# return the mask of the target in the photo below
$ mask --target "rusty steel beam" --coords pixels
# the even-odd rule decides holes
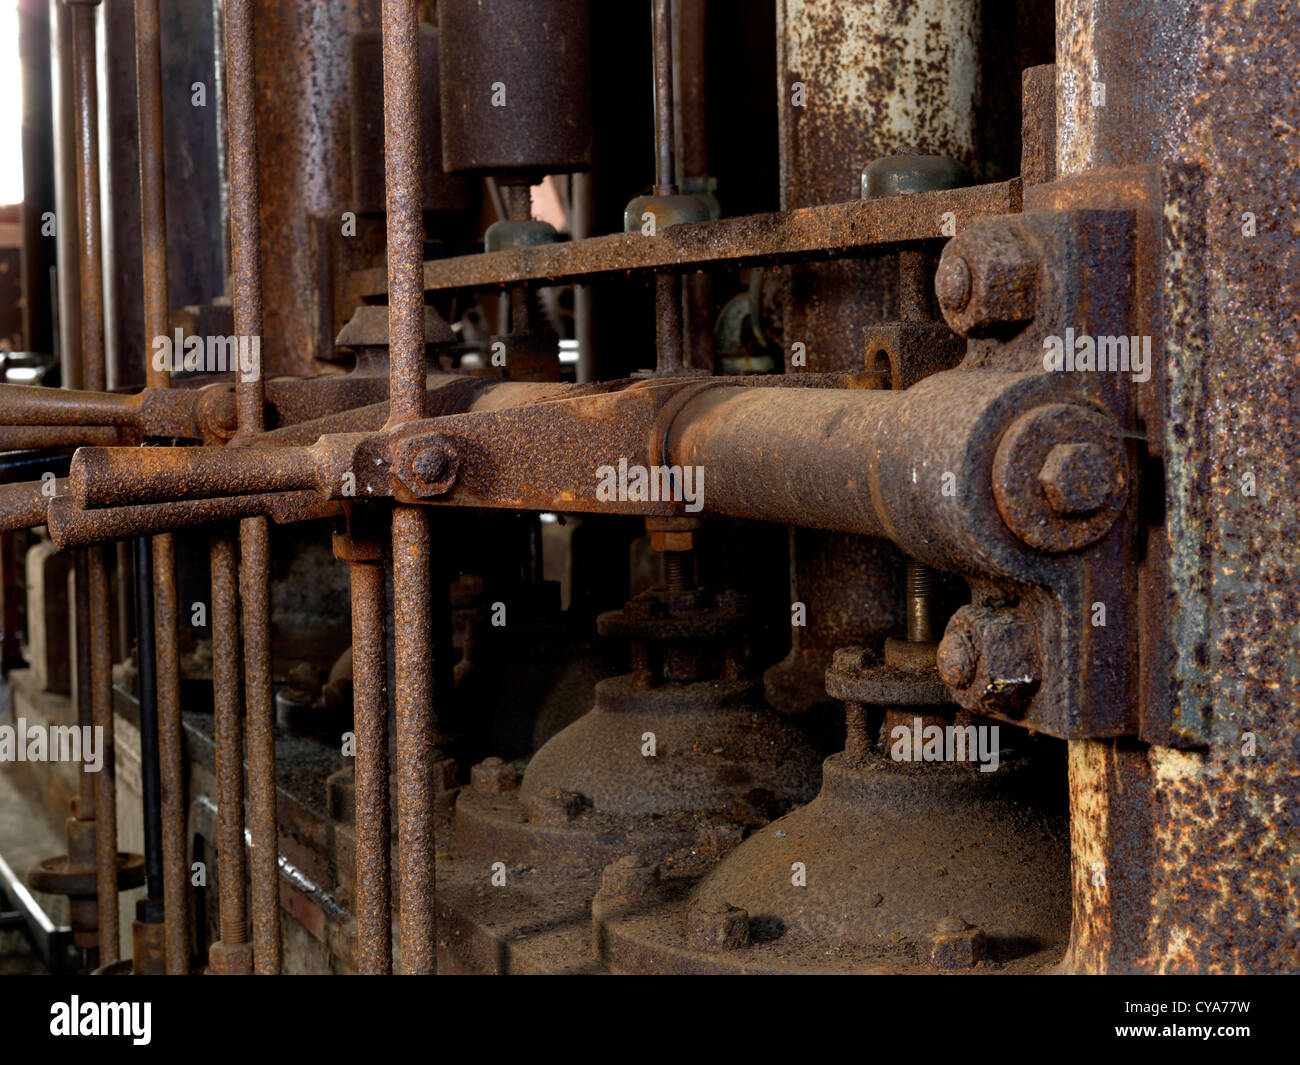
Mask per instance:
[[[900,244],[941,239],[942,215],[952,211],[958,226],[974,218],[1020,211],[1021,186],[1018,180],[906,196],[848,202],[704,222],[679,224],[661,229],[654,238],[621,233],[556,244],[527,247],[428,261],[423,264],[425,291],[496,289],[528,282],[543,284],[578,283],[668,269],[682,271],[713,268],[739,268],[867,255]],[[359,271],[352,279],[357,296],[374,299],[388,292],[384,270]]]

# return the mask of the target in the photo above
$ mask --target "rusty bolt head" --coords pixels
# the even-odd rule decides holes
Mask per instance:
[[[725,904],[696,904],[688,914],[688,940],[690,948],[700,950],[713,950],[736,949],[748,946],[750,941],[749,916],[747,910]]]
[[[1049,453],[1038,476],[1039,483],[1049,504],[1056,513],[1063,515],[1085,515],[1097,511],[1108,501],[1114,489],[1116,469],[1110,455],[1097,443],[1068,443],[1055,445]]]
[[[1035,317],[1038,282],[1038,262],[1031,249],[1003,222],[980,220],[949,242],[944,251],[936,275],[936,295],[945,318],[955,332],[964,337],[1011,335]]]
[[[1096,410],[1077,404],[1054,403],[1032,408],[1013,420],[997,445],[991,470],[994,501],[1002,520],[1017,537],[1038,550],[1060,552],[1077,550],[1097,541],[1109,531],[1123,510],[1128,496],[1127,455],[1114,420]]]
[[[950,620],[937,654],[941,678],[949,685],[958,704],[967,710],[1014,712],[1022,710],[1041,684],[1041,669],[1035,624],[1030,617],[1014,609],[995,609],[967,605],[959,609]]]
[[[659,865],[648,861],[637,855],[627,855],[606,866],[602,872],[600,894],[604,902],[636,903],[650,901],[658,895],[661,889],[661,871]]]
[[[935,292],[940,305],[945,311],[959,312],[966,307],[971,295],[971,275],[969,266],[965,260],[957,255],[943,258],[936,272],[935,281]]]
[[[858,646],[838,648],[834,651],[832,665],[835,670],[844,672],[859,671],[867,668],[874,663],[871,655],[865,648]]]
[[[486,759],[471,768],[471,785],[475,791],[485,794],[504,794],[515,790],[518,785],[518,774],[514,766],[495,756]]]
[[[400,440],[395,444],[392,456],[392,468],[403,488],[419,499],[446,494],[453,487],[458,474],[458,459],[456,451],[448,441],[434,434]]]
[[[955,917],[945,917],[939,921],[936,930],[927,940],[928,960],[932,967],[946,971],[952,971],[972,967],[985,956],[986,937],[981,929]]]
[[[940,677],[949,687],[956,689],[967,689],[974,679],[978,657],[965,630],[961,628],[950,628],[939,645],[937,653],[937,664]]]
[[[564,824],[573,820],[579,815],[583,807],[582,795],[553,786],[549,786],[525,799],[523,805],[528,821],[535,824]]]

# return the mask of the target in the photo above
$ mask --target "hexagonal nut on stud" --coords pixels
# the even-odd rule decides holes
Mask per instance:
[[[1035,624],[1030,618],[1015,610],[998,610],[968,605],[959,609],[950,620],[937,652],[938,671],[959,705],[966,709],[1011,712],[1023,709],[1041,684],[1041,665]]]
[[[750,942],[749,914],[746,910],[727,904],[712,904],[698,903],[689,909],[687,916],[689,946],[693,949],[714,951],[747,947]]]
[[[955,333],[967,337],[1013,334],[1035,317],[1038,285],[1038,262],[1030,249],[1006,224],[990,221],[973,223],[967,231],[950,241],[942,254],[935,278],[935,293],[945,318]]]
[[[1116,486],[1116,469],[1110,454],[1100,444],[1086,442],[1058,444],[1052,447],[1038,475],[1038,481],[1046,499],[1054,512],[1061,515],[1085,515],[1093,513],[1109,502]]]
[[[947,916],[939,921],[935,931],[926,940],[926,958],[933,968],[945,971],[953,971],[972,967],[986,956],[986,938],[983,930],[957,917]]]
[[[652,550],[659,552],[673,551],[678,552],[691,551],[695,546],[695,534],[702,524],[698,518],[671,516],[669,517],[650,517],[646,519],[646,527]]]
[[[210,970],[216,975],[237,975],[251,973],[253,956],[251,943],[233,944],[218,941],[210,944],[208,956]]]
[[[435,434],[399,440],[392,453],[392,468],[402,486],[416,498],[426,498],[446,494],[453,486],[457,478],[459,463],[456,451],[446,439]]]
[[[555,786],[547,786],[536,793],[525,798],[523,802],[524,809],[528,822],[536,824],[564,824],[573,820],[581,813],[584,803],[581,795]]]
[[[519,779],[515,766],[494,755],[471,767],[471,785],[474,791],[485,794],[499,795],[514,791],[518,787]]]
[[[599,894],[602,902],[624,904],[646,903],[657,897],[662,889],[660,866],[637,855],[627,855],[605,866],[602,872]]]

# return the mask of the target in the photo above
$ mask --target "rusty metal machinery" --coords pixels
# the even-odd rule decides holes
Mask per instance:
[[[1022,4],[785,0],[212,0],[186,10],[154,0],[63,0],[21,6],[27,28],[50,43],[42,137],[26,143],[27,212],[55,211],[58,248],[24,248],[24,305],[56,316],[27,334],[50,368],[31,383],[0,382],[0,510],[9,648],[11,586],[26,584],[26,664],[7,671],[16,726],[95,737],[97,757],[0,759],[33,808],[67,843],[31,865],[26,898],[64,914],[80,970],[106,973],[1300,973],[1296,512],[1290,488],[1300,425],[1293,170],[1298,40],[1282,0],[1257,6],[1248,24],[1221,0],[1034,0]],[[166,88],[196,55],[209,65],[181,110]],[[219,277],[194,250],[221,247]]]

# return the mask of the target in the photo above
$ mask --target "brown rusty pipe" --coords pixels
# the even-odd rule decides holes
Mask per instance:
[[[0,485],[0,533],[32,528],[45,524],[47,509],[53,498],[66,493],[69,489],[68,479],[57,479],[52,481],[39,481]]]
[[[20,450],[64,446],[109,446],[119,443],[119,435],[117,429],[107,426],[92,426],[70,425],[66,426],[32,425],[33,426],[0,427],[0,451]]]
[[[169,975],[189,972],[188,864],[186,860],[186,811],[179,680],[178,613],[174,545],[170,530],[175,524],[148,531],[160,533],[152,538],[154,629],[162,842],[165,966]],[[165,335],[169,326],[168,299],[160,25],[159,0],[135,0],[135,28],[141,204],[144,340],[148,349],[154,337]],[[146,385],[152,388],[168,388],[171,374],[146,357]]]
[[[79,220],[80,283],[83,378],[88,390],[102,392],[106,389],[99,184],[98,110],[94,4],[78,3],[72,11],[77,189]],[[97,902],[99,914],[100,964],[111,964],[119,958],[118,863],[115,805],[114,722],[111,693],[108,578],[102,549],[91,549],[89,571],[93,718],[101,733],[104,764],[95,781],[95,841]]]
[[[74,456],[69,479],[77,504],[85,509],[190,498],[211,497],[312,488],[316,481],[316,467],[307,449],[291,448],[80,448]]]
[[[385,625],[385,574],[376,549],[372,557],[358,558],[353,541],[353,554],[349,561],[352,613],[354,694],[356,878],[357,968],[364,975],[388,975],[392,966],[391,937],[390,832],[387,721],[388,707],[384,645]]]
[[[426,371],[424,328],[421,138],[417,8],[415,0],[383,0],[382,23],[389,314],[391,423],[423,418]]]
[[[112,393],[36,387],[29,385],[0,384],[0,421],[7,426],[134,426],[139,418],[139,397]]]
[[[678,187],[675,163],[674,136],[673,53],[672,0],[652,0],[652,26],[654,57],[654,96],[656,164],[655,195],[672,195],[677,193]]]
[[[433,973],[436,969],[436,937],[434,807],[435,718],[432,703],[432,659],[430,605],[430,540],[427,514],[420,507],[396,506],[391,523],[395,625],[395,679],[399,824],[399,887],[402,967],[405,974]],[[418,17],[416,0],[383,0],[382,16],[390,353],[390,427],[424,417],[426,362],[423,337],[422,197]]]
[[[248,728],[247,739],[254,966],[256,973],[274,975],[281,969],[282,955],[279,912],[278,832],[276,823],[275,728],[272,695],[270,620],[270,541],[267,517],[260,515],[243,519],[240,524],[241,565],[240,574]],[[225,7],[226,96],[230,181],[233,322],[237,336],[261,337],[263,325],[259,179],[255,89],[256,84],[252,0],[227,0]],[[254,375],[239,374],[236,390],[239,433],[246,436],[260,433],[264,427],[265,384],[260,365]]]
[[[62,550],[110,542],[132,536],[159,535],[165,531],[231,521],[261,514],[269,514],[278,521],[287,504],[304,510],[311,504],[319,504],[319,496],[313,492],[296,493],[267,493],[85,510],[69,495],[61,495],[49,501],[45,522],[55,547]]]
[[[239,695],[240,687],[238,643],[238,567],[234,541],[227,530],[213,536],[210,548],[212,584],[211,622],[213,665],[215,771],[217,776],[220,940],[209,948],[213,969],[224,974],[251,972],[251,953],[244,947],[247,943],[247,909],[245,887],[243,719]]]

